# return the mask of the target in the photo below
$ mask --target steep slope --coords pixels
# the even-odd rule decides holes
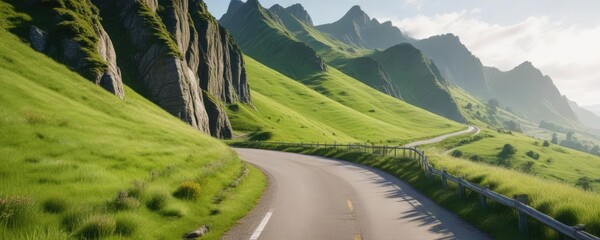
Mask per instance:
[[[400,98],[399,91],[390,82],[387,74],[379,63],[367,56],[361,56],[370,52],[370,51],[349,46],[326,35],[305,22],[294,15],[297,12],[304,12],[309,19],[310,17],[299,3],[287,8],[277,5],[272,6],[269,11],[278,17],[286,28],[299,40],[307,44],[312,48],[330,64],[348,75],[361,81],[366,84],[387,94],[395,97]]]
[[[448,90],[444,78],[440,75],[436,66],[417,49],[408,43],[404,43],[393,47],[381,52],[378,51],[371,56],[380,63],[389,75],[392,85],[398,89],[403,99],[409,103],[428,110],[451,119],[462,122],[464,119]]]
[[[452,34],[447,34],[443,35],[435,36],[415,42],[412,44],[422,51],[424,55],[433,60],[440,71],[441,75],[450,83],[455,84],[471,93],[484,98],[490,98],[491,94],[490,87],[483,70],[484,67],[480,60],[475,56],[461,43],[459,38]]]
[[[568,100],[569,104],[571,108],[574,112],[581,123],[585,126],[589,128],[600,129],[600,117],[593,112],[590,111],[579,106],[576,102]]]
[[[122,100],[99,88],[66,67],[31,49],[14,36],[0,29],[0,152],[0,185],[2,189],[0,196],[0,239],[22,240],[27,239],[98,239],[93,236],[96,223],[107,227],[104,239],[179,239],[182,234],[193,230],[204,224],[211,225],[211,231],[205,239],[216,239],[250,210],[261,194],[266,181],[259,171],[249,166],[249,171],[237,187],[227,189],[227,195],[219,205],[213,199],[223,196],[224,186],[229,186],[243,173],[245,166],[227,146],[182,122],[125,86],[126,99]],[[201,197],[195,200],[178,199],[172,196],[182,182],[187,180],[195,182],[201,188]],[[164,197],[166,204],[163,209],[150,210],[146,205],[153,196]],[[220,214],[210,214],[217,208]]]
[[[284,9],[293,16],[298,19],[305,24],[309,25],[310,26],[314,26],[314,24],[312,20],[312,18],[309,14],[304,8],[301,4],[294,4]]]
[[[512,109],[512,111],[529,119],[536,122],[547,121],[563,124],[570,126],[578,126],[578,120],[566,99],[562,96],[550,77],[543,75],[541,71],[534,67],[531,62],[525,62],[506,73],[494,68],[484,68],[495,98],[504,106]]]
[[[250,102],[250,98],[241,51],[229,35],[208,12],[203,1],[173,0],[149,1],[137,1],[133,0],[115,1],[88,0],[81,2],[71,0],[49,1],[14,1],[13,5],[19,10],[29,15],[30,21],[21,21],[13,32],[27,37],[34,48],[47,45],[45,52],[89,78],[96,78],[95,82],[122,97],[118,90],[121,76],[124,82],[169,112],[203,132],[210,133],[215,137],[226,138],[231,137],[231,127],[222,104],[237,102]],[[48,23],[47,19],[60,19],[55,25]],[[31,28],[32,32],[24,33],[22,29]],[[43,44],[45,37],[49,39],[48,44]]]
[[[258,0],[249,0],[241,6],[234,5],[219,21],[222,25],[228,29],[246,54],[260,61],[270,67],[290,77],[297,79],[303,78],[326,70],[326,66],[324,62],[317,54],[314,50],[304,43],[297,40],[283,25],[280,19],[261,6]]]
[[[377,19],[372,19],[358,6],[353,6],[341,19],[333,23],[317,26],[318,29],[343,42],[358,47],[372,49],[385,49],[403,42],[410,42],[411,40],[389,21],[381,24]]]
[[[239,104],[230,106],[229,111],[234,128],[246,133],[250,133],[249,137],[255,140],[333,142],[343,143],[356,142],[367,142],[393,144],[405,143],[411,139],[425,138],[459,130],[465,127],[454,122],[408,104],[371,88],[330,67],[328,71],[313,79],[299,82],[289,78],[247,57],[247,66],[249,79],[252,89],[254,108]]]

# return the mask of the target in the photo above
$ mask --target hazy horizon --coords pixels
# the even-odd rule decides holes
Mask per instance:
[[[332,0],[261,0],[260,4],[268,8],[276,3],[286,7],[298,2],[306,8],[316,25],[333,22],[339,19],[354,5],[359,5],[371,17],[383,21],[390,21],[411,37],[419,39],[446,33],[452,33],[460,37],[461,41],[487,66],[496,67],[505,71],[513,68],[525,61],[530,61],[552,78],[563,95],[583,106],[600,104],[600,49],[596,46],[600,39],[600,19],[596,17],[596,9],[600,9],[600,1],[588,0],[571,1],[566,5],[564,1],[550,0],[541,5],[533,1],[493,1],[459,0],[451,4],[446,4],[433,0],[406,0],[402,1],[384,0],[375,3],[364,0],[353,0],[341,2]],[[218,0],[205,0],[214,17],[220,18],[226,11],[230,1]]]

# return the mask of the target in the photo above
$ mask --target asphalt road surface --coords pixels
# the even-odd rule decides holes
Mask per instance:
[[[405,183],[381,171],[360,165],[333,159],[272,151],[248,149],[236,149],[241,158],[261,168],[268,177],[268,186],[258,206],[222,238],[225,239],[262,239],[291,240],[348,239],[352,240],[371,239],[393,240],[410,239],[491,239],[454,214],[444,209],[417,192]]]
[[[415,142],[411,143],[405,145],[405,147],[415,147],[417,146],[431,144],[440,142],[445,140],[448,138],[462,135],[471,134],[475,134],[473,135],[479,134],[480,130],[479,128],[472,126],[468,126],[468,128],[467,129],[462,131],[439,136],[435,138]]]

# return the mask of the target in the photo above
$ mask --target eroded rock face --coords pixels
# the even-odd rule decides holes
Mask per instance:
[[[35,26],[30,26],[29,40],[32,48],[36,50],[37,51],[42,52],[46,50],[48,38],[47,33]]]
[[[29,39],[32,48],[49,55],[120,98],[124,97],[122,78],[116,63],[116,55],[110,38],[99,21],[98,11],[89,0],[70,0],[50,1],[30,0],[23,3],[29,8],[47,9],[46,13],[37,13],[53,23],[45,27],[50,29],[41,29],[37,26],[30,26]],[[72,20],[77,17],[77,21]]]
[[[30,26],[28,38],[33,48],[52,56],[56,59],[120,98],[124,97],[122,76],[126,76],[129,85],[167,111],[201,131],[217,137],[227,138],[231,137],[232,129],[223,104],[239,102],[250,103],[251,99],[244,66],[243,53],[229,34],[208,11],[204,2],[199,0],[28,0],[22,3],[25,9],[48,9],[46,13],[36,13],[40,18],[55,22],[55,26],[44,29],[34,26]]]
[[[149,98],[169,112],[202,131],[221,138],[230,138],[232,130],[223,103],[245,102],[250,104],[250,95],[246,77],[242,53],[229,35],[208,12],[203,1],[197,0],[144,1],[126,0],[95,0],[102,13],[112,16],[118,15],[119,24],[129,37],[129,45],[137,47],[126,55],[133,60],[135,67],[135,78],[143,83]],[[203,91],[212,97],[204,96]]]

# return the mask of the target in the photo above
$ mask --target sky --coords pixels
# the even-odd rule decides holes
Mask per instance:
[[[300,2],[310,14],[316,25],[333,22],[339,19],[354,5],[359,5],[369,16],[382,21],[390,21],[411,37],[419,39],[446,33],[453,33],[487,66],[497,67],[502,70],[510,70],[525,61],[530,61],[553,79],[562,94],[583,106],[600,104],[600,16],[600,1],[594,0],[416,0],[259,0],[263,6],[269,7],[277,3],[285,7]],[[223,15],[229,4],[229,0],[205,0],[212,14],[219,19]]]

